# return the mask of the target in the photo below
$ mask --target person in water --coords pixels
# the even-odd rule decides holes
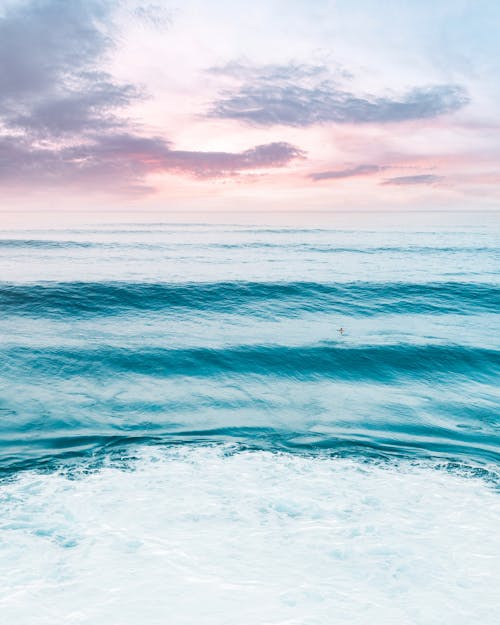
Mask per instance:
[[[345,332],[344,331],[343,327],[342,327],[338,329],[338,331],[341,335]]]

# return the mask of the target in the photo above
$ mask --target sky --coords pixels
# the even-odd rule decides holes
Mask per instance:
[[[143,211],[450,211],[496,210],[500,199],[500,113],[500,3],[493,0],[197,0],[141,2],[134,0],[0,0],[0,211],[92,211],[121,209],[139,213]]]

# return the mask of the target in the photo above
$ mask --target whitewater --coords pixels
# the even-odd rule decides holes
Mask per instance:
[[[9,625],[189,625],[329,625],[340,623],[367,625],[497,625],[500,606],[499,376],[500,372],[500,239],[498,229],[483,225],[354,228],[156,222],[4,230],[0,232],[0,621]]]

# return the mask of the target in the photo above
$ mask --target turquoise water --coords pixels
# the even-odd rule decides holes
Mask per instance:
[[[493,228],[345,229],[164,224],[160,223],[3,232],[0,242],[0,500],[2,508],[0,523],[0,602],[9,623],[168,623],[371,623],[495,623],[499,607],[494,581],[499,569],[498,511],[500,311],[499,237]]]

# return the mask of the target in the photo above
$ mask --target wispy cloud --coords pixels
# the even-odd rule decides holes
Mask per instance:
[[[207,114],[212,117],[239,120],[259,126],[284,125],[300,127],[329,122],[338,123],[392,123],[410,120],[431,118],[458,110],[467,104],[469,99],[463,87],[452,84],[435,85],[416,87],[397,96],[393,95],[378,96],[373,94],[359,95],[339,87],[337,82],[326,75],[326,69],[321,66],[302,65],[251,67],[240,66],[236,64],[209,70],[235,77],[239,75],[241,84],[234,90],[226,90],[212,105]]]
[[[343,179],[373,174],[381,171],[386,168],[378,165],[363,164],[355,167],[338,170],[334,170],[315,172],[311,173],[308,177],[314,181]]]
[[[217,76],[223,76],[235,79],[239,81],[258,82],[261,84],[271,84],[282,83],[285,81],[293,81],[310,82],[311,86],[319,80],[325,80],[332,77],[332,69],[320,64],[292,62],[285,64],[277,64],[253,65],[247,62],[241,61],[232,61],[225,64],[211,67],[206,70],[207,73]],[[349,78],[353,76],[343,68],[339,67],[333,71],[335,78]]]
[[[139,6],[134,8],[132,12],[134,17],[142,22],[159,30],[164,30],[172,25],[173,21],[174,12],[163,5],[159,3],[151,3],[147,4],[142,4]]]
[[[403,176],[395,177],[384,180],[383,184],[386,185],[432,185],[440,182],[443,178],[440,176],[428,174],[422,174],[418,175]]]

